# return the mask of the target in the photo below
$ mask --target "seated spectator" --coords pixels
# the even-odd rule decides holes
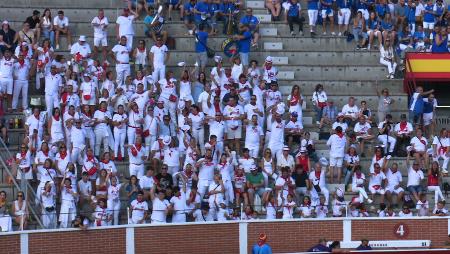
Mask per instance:
[[[344,105],[341,112],[344,116],[344,120],[349,126],[354,125],[354,123],[358,120],[359,114],[359,109],[355,102],[356,99],[353,97],[349,97],[348,102],[348,104]]]
[[[352,180],[352,189],[351,187],[352,192],[354,192],[358,193],[359,197],[359,202],[363,203],[365,199],[367,200],[369,204],[373,202],[372,199],[369,198],[365,189],[366,178],[364,173],[361,172],[361,167],[358,165],[354,167],[354,168]]]
[[[423,171],[420,168],[419,162],[418,161],[414,161],[412,165],[412,166],[409,167],[408,172],[408,179],[407,188],[408,190],[413,196],[416,201],[419,200],[419,196],[423,191],[423,187],[422,189],[421,182],[423,181],[424,177]],[[407,160],[407,165],[409,165],[409,157]]]
[[[368,20],[366,24],[367,26],[367,33],[369,38],[368,45],[368,50],[371,50],[371,46],[373,45],[373,48],[377,50],[378,46],[373,44],[373,40],[375,36],[376,37],[378,41],[378,45],[380,45],[382,41],[381,31],[381,23],[378,19],[375,12],[371,12]]]
[[[417,129],[416,131],[416,135],[411,139],[410,144],[411,145],[410,149],[412,156],[414,156],[415,160],[419,162],[422,169],[428,167],[428,157],[427,148],[428,142],[426,138],[422,136],[422,129]]]
[[[390,114],[386,114],[386,119],[378,124],[378,129],[379,133],[378,136],[378,141],[382,143],[384,148],[384,153],[390,155],[394,154],[394,150],[396,143],[396,139],[392,135],[391,129],[392,131],[393,129],[392,117]]]
[[[294,31],[294,23],[298,24],[299,27],[298,32],[300,36],[303,36],[303,23],[305,19],[301,14],[301,6],[298,0],[293,0],[286,2],[282,5],[285,10],[285,23],[289,24],[290,33],[293,37],[294,36],[296,35]]]
[[[320,129],[322,129],[324,125],[332,126],[334,119],[336,119],[338,113],[337,108],[334,104],[333,100],[331,99],[330,98],[327,102],[327,104],[323,109],[323,113],[320,121],[319,128]]]
[[[441,183],[442,175],[439,166],[438,162],[432,162],[431,166],[428,170],[427,176],[428,180],[427,182],[428,190],[429,191],[434,191],[434,195],[435,205],[436,206],[439,200],[443,200],[445,203],[445,198],[442,193],[441,188]]]
[[[68,18],[64,16],[64,11],[60,10],[59,9],[58,14],[54,19],[53,22],[53,26],[55,30],[55,45],[56,43],[55,49],[59,51],[59,39],[61,35],[67,35],[67,38],[68,50],[70,50],[72,42],[71,32],[69,28],[69,20]]]
[[[418,200],[416,205],[417,215],[420,216],[429,216],[429,203],[427,199],[427,197],[425,193],[423,193],[419,196],[419,200]]]
[[[265,191],[264,182],[264,178],[261,172],[259,172],[257,167],[254,164],[250,169],[250,173],[246,173],[246,178],[247,192],[249,200],[249,204],[252,206],[255,206],[255,195],[258,195],[261,200],[263,199],[263,195]]]
[[[280,20],[281,8],[281,1],[277,0],[266,0],[265,2],[265,6],[269,11],[272,17],[273,22],[274,21],[278,21]]]
[[[51,16],[51,12],[50,9],[46,8],[43,13],[42,18],[41,16],[39,27],[42,35],[44,39],[49,39],[51,44],[51,48],[55,46],[55,33],[53,25],[53,20]]]
[[[16,47],[16,43],[14,41],[16,37],[16,31],[10,28],[9,22],[6,20],[5,19],[2,23],[2,25],[0,30],[0,34],[3,38],[5,48],[6,47],[5,51],[7,49],[12,50]],[[1,52],[4,53],[4,51]]]
[[[259,24],[260,22],[257,17],[253,15],[253,11],[252,8],[247,8],[246,11],[246,15],[241,18],[239,23],[242,24],[248,25],[251,33],[252,33],[252,47],[257,47],[259,38],[260,37],[259,32]]]
[[[385,15],[384,19],[381,21],[382,35],[384,41],[380,42],[380,44],[384,45],[386,40],[390,39],[392,43],[395,42],[396,36],[397,38],[395,27],[396,29],[396,26],[393,18],[391,12],[387,12]]]
[[[354,17],[352,31],[355,40],[357,44],[356,49],[357,50],[367,50],[366,43],[368,37],[366,31],[365,33],[366,27],[366,22],[361,11],[358,11],[355,18]]]
[[[184,14],[183,7],[184,9],[183,1],[177,0],[171,0],[167,2],[168,8],[167,12],[168,20],[171,21],[172,19],[172,11],[175,10],[179,10],[180,12],[180,19],[183,20],[183,12]]]
[[[386,177],[382,170],[381,166],[377,163],[375,163],[374,167],[374,171],[371,175],[369,183],[368,188],[371,194],[371,200],[375,200],[375,194],[380,194],[380,203],[384,203],[385,188],[387,184],[386,183]]]
[[[303,125],[301,121],[298,117],[298,113],[296,112],[292,112],[289,120],[286,120],[285,129],[285,136],[287,139],[289,148],[290,147],[292,147],[292,142],[296,142],[296,143],[300,142],[300,139],[303,133]]]
[[[183,17],[184,23],[185,25],[188,30],[188,34],[192,35],[195,28],[194,11],[195,3],[196,5],[196,0],[190,0],[184,4],[183,8],[180,8],[180,11],[183,10],[183,12],[181,15],[182,19]]]
[[[222,21],[223,25],[223,34],[227,34],[230,35],[235,33],[236,31],[236,25],[237,15],[239,12],[239,10],[235,4],[234,1],[230,0],[224,0],[219,4],[218,9],[215,16],[216,17],[216,21]]]
[[[447,174],[448,163],[450,159],[450,139],[448,135],[448,130],[444,128],[440,130],[440,135],[433,138],[432,146],[433,150],[433,161],[439,162],[439,159],[443,158],[443,163],[441,168],[443,174]]]
[[[32,14],[32,16],[27,17],[25,21],[27,23],[30,25],[30,30],[32,30],[35,35],[36,39],[36,42],[38,42],[40,38],[41,32],[40,25],[39,27],[40,22],[40,18],[39,17],[40,13],[38,10],[34,10]]]
[[[406,114],[402,114],[400,118],[401,118],[401,121],[395,125],[394,131],[396,139],[397,139],[396,148],[396,152],[395,150],[396,155],[401,157],[405,157],[407,156],[407,152],[406,147],[410,144],[411,136],[411,135],[413,131],[413,127],[411,123],[407,122]]]
[[[13,42],[19,45],[23,42],[25,42],[30,45],[34,45],[36,42],[35,34],[33,30],[30,29],[30,24],[26,22],[24,22],[22,28],[23,29],[16,33],[16,37]]]
[[[449,212],[448,211],[445,207],[445,201],[439,201],[437,204],[437,205],[433,211],[433,216],[448,216]]]
[[[386,188],[386,197],[388,201],[391,205],[396,206],[399,204],[400,200],[403,200],[404,190],[401,186],[402,184],[402,180],[403,178],[401,173],[398,169],[398,164],[393,162],[392,166],[385,171],[386,173],[387,184],[385,190]],[[394,203],[392,197],[396,193],[397,197]]]
[[[345,178],[344,179],[344,184],[346,188],[348,183],[350,183],[350,180],[357,166],[359,166],[360,161],[360,157],[359,157],[355,146],[351,145],[348,149],[346,154],[344,156],[344,174]]]
[[[359,122],[356,123],[354,128],[354,132],[356,136],[356,139],[359,143],[359,148],[361,153],[361,157],[365,157],[365,148],[364,146],[365,142],[372,140],[374,137],[374,135],[372,135],[371,126],[367,121],[366,123],[366,117],[364,116],[360,116],[359,118]]]
[[[391,40],[390,39],[386,39],[383,44],[380,48],[380,63],[388,67],[388,75],[385,77],[392,79],[394,78],[397,65],[396,60],[396,56],[395,56],[393,48],[391,44]]]
[[[318,162],[319,160],[318,156],[317,156],[315,147],[314,142],[315,141],[310,138],[310,134],[309,132],[305,132],[302,139],[300,143],[300,148],[299,150],[305,149],[307,152],[308,157],[312,159],[314,162]]]
[[[372,250],[372,248],[373,247],[369,246],[369,240],[365,239],[363,239],[362,238],[361,243],[356,249],[357,250],[364,251],[368,250]]]

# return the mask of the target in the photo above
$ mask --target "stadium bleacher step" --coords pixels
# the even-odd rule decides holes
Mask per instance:
[[[272,59],[274,65],[288,65],[289,63],[289,59],[288,57],[278,56],[273,56]]]
[[[255,9],[260,8],[264,8],[265,3],[263,2],[265,1],[246,1],[246,7],[249,8],[253,8]]]
[[[262,23],[267,23],[272,22],[271,17],[271,15],[269,14],[254,14],[254,16],[258,18],[261,24]]]
[[[281,79],[290,80],[294,80],[295,78],[295,73],[292,71],[279,71],[278,76]]]
[[[278,29],[276,28],[260,28],[259,30],[261,35],[264,36],[277,36],[278,34]]]
[[[283,50],[283,43],[281,42],[264,42],[264,50],[272,51],[275,50]]]

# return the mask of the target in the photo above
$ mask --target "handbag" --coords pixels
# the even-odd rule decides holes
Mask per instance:
[[[51,212],[55,211],[55,207],[53,206],[51,207],[45,207],[45,209],[47,212]]]

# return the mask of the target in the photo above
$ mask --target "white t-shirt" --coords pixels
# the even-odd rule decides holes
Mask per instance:
[[[59,98],[59,88],[63,86],[61,77],[59,74],[53,75],[50,74],[50,75],[45,76],[45,94],[47,95],[54,96],[58,96]]]
[[[274,121],[271,125],[271,129],[269,142],[269,146],[271,147],[278,146],[278,145],[282,146],[284,142],[284,133],[285,125],[282,121],[279,123],[276,121]]]
[[[180,192],[180,197],[174,196],[170,199],[170,203],[173,205],[174,213],[175,214],[181,214],[185,212],[186,208],[186,196],[185,192],[181,191]]]
[[[155,221],[161,223],[166,223],[166,210],[170,204],[168,200],[164,199],[161,201],[159,198],[155,198],[153,201],[153,209],[151,217],[153,223],[153,221]]]
[[[132,212],[132,219],[135,223],[136,222],[143,219],[144,217],[145,211],[148,211],[148,206],[147,202],[144,201],[140,202],[136,199],[131,202]]]
[[[321,187],[326,187],[326,182],[325,176],[326,178],[325,171],[323,170],[321,170],[319,177],[317,177],[315,171],[311,171],[309,175],[309,179],[310,179],[313,185],[319,185]]]
[[[436,150],[435,152],[439,155],[444,153],[444,148],[446,148],[450,146],[450,138],[446,137],[447,138],[438,137],[440,136],[435,136],[433,139],[433,145],[436,145]]]
[[[13,67],[14,73],[14,77],[16,80],[20,80],[23,81],[28,80],[29,71],[30,69],[30,65],[28,61],[24,61],[23,65],[18,62],[14,63]],[[1,66],[0,68],[0,73],[1,71]],[[1,61],[0,63],[1,65]],[[2,75],[1,73],[0,75]]]
[[[107,36],[107,30],[105,29],[108,24],[109,26],[109,22],[107,17],[106,16],[101,19],[97,16],[92,19],[91,24],[96,24],[101,26],[94,26],[94,37],[97,38],[106,38]]]
[[[358,123],[355,124],[354,131],[357,135],[367,135],[370,129],[371,129],[371,125],[370,124],[366,122],[367,123],[362,124],[358,122]]]
[[[415,151],[422,151],[420,152],[426,151],[426,148],[428,143],[426,138],[425,137],[421,137],[420,139],[416,136],[411,139],[410,143],[414,148]]]
[[[111,51],[114,53],[117,60],[118,61],[123,64],[128,64],[129,62],[130,57],[129,55],[131,51],[131,49],[126,46],[125,46],[118,44],[114,46]],[[119,83],[118,85],[120,85]]]
[[[133,21],[135,18],[135,16],[134,15],[130,15],[127,17],[123,16],[119,16],[116,21],[116,25],[117,23],[119,26],[119,36],[129,35],[133,35],[135,34],[133,25]]]
[[[356,117],[359,112],[359,110],[357,106],[356,105],[350,106],[349,104],[345,104],[347,105],[344,105],[342,109],[342,113],[345,115],[349,115],[353,118],[357,118]]]
[[[411,167],[408,171],[408,179],[407,186],[415,186],[420,185],[421,180],[425,179],[424,178],[424,175],[422,170],[420,170],[420,169],[416,171]]]
[[[401,123],[396,124],[394,128],[394,131],[399,134],[408,134],[412,132],[413,131],[413,127],[411,123],[407,122],[404,128],[402,130],[401,125]]]
[[[201,104],[201,108],[204,113],[209,114],[210,110],[210,107],[208,107],[208,101],[209,95],[206,91],[202,91],[204,92],[200,93],[198,100],[198,104],[199,102]],[[212,96],[211,94],[210,100],[211,108],[213,108],[214,98],[213,94]]]
[[[331,147],[330,148],[330,157],[341,158],[343,158],[345,153],[346,139],[345,135],[344,135],[341,137],[340,138],[337,134],[333,134],[329,139],[327,142],[327,146]]]
[[[391,169],[388,169],[386,176],[388,182],[387,184],[387,188],[390,189],[397,185],[399,185],[402,181],[402,176],[400,172],[400,171],[397,170],[394,174]]]
[[[204,180],[209,180],[209,181],[213,180],[214,175],[215,163],[211,161],[209,162],[202,161],[201,165],[199,168],[198,178]],[[199,159],[202,160],[204,159]]]
[[[281,176],[276,179],[275,186],[280,187],[281,187],[282,191],[282,196],[285,198],[287,198],[287,196],[289,193],[289,184],[294,184],[295,182],[293,178],[291,177],[289,177],[285,179]]]
[[[54,16],[53,25],[55,26],[62,27],[60,28],[68,27],[69,25],[69,20],[65,15],[61,20],[57,15],[55,18]]]
[[[71,55],[74,55],[78,53],[83,57],[86,58],[90,53],[91,55],[91,49],[88,43],[86,41],[82,46],[78,41],[71,46]]]
[[[198,130],[204,128],[203,123],[205,116],[203,112],[197,112],[199,113],[195,115],[192,113],[190,113],[188,117],[192,122],[192,129],[194,130]]]
[[[257,125],[256,126],[252,125],[253,126],[248,126],[246,127],[245,146],[247,148],[257,148],[259,147],[261,138],[264,134],[262,129],[261,126]]]
[[[175,167],[180,166],[180,154],[178,148],[170,148],[164,150],[164,164],[168,164],[166,165],[170,167]]]
[[[224,109],[224,116],[226,117],[230,117],[237,118],[241,116],[244,112],[243,108],[239,105],[234,106],[234,107],[227,105]],[[240,119],[234,119],[232,120],[226,120],[227,127],[232,128],[241,126],[242,122]]]
[[[153,65],[155,68],[158,67],[164,67],[165,65],[165,58],[168,51],[168,49],[166,45],[163,45],[159,47],[155,45],[151,47],[150,52],[153,53]]]
[[[379,185],[381,188],[382,182],[383,180],[387,178],[383,172],[378,172],[380,173],[376,174],[375,173],[371,175],[369,183],[369,186],[374,186]]]
[[[210,136],[212,135],[216,135],[217,137],[217,141],[220,142],[220,141],[224,141],[224,137],[225,123],[224,121],[216,122],[218,121],[213,121],[209,124],[210,126]]]

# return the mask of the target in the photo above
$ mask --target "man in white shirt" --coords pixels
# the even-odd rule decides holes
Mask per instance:
[[[121,86],[125,83],[125,78],[130,75],[130,63],[129,65],[131,49],[132,48],[127,45],[127,38],[126,36],[122,36],[121,35],[119,44],[115,45],[112,49],[111,51],[111,55],[112,59],[116,62],[116,80],[117,86]]]
[[[335,130],[335,134],[331,135],[327,142],[327,146],[330,147],[330,170],[331,172],[330,183],[333,183],[333,180],[335,171],[337,171],[337,182],[335,183],[341,183],[341,170],[345,151],[346,141],[347,143],[346,137],[342,130],[342,127],[338,126]]]
[[[213,108],[214,98],[213,94],[211,90],[211,85],[208,83],[207,82],[204,86],[204,91],[201,93],[200,94],[198,98],[198,103],[202,112],[206,115],[210,114],[211,108]]]
[[[107,59],[107,28],[109,24],[108,18],[104,16],[104,10],[99,8],[98,12],[98,16],[94,17],[91,23],[94,29],[94,55],[97,56],[98,49],[101,45],[102,49],[102,53],[104,62],[108,64]]]
[[[15,61],[12,57],[12,53],[10,50],[6,50],[3,57],[0,60],[0,95],[2,95],[6,94],[7,96],[7,105],[9,106],[8,100],[12,101],[11,100],[13,93],[13,79],[14,65]]]
[[[392,117],[389,113],[385,116],[385,120],[379,123],[378,128],[379,134],[377,140],[382,143],[384,147],[384,152],[388,154],[388,156],[392,154],[394,150],[396,143],[396,138],[391,135],[390,135],[393,128],[392,121]]]
[[[258,122],[259,126],[263,127],[264,125],[264,109],[262,105],[262,103],[257,102],[257,96],[253,94],[250,99],[250,103],[245,105],[244,108],[244,118],[249,121],[251,121],[253,115],[257,115],[258,119]]]
[[[14,88],[12,104],[12,110],[16,111],[20,92],[22,95],[22,109],[25,110],[28,108],[28,87],[29,83],[28,83],[30,67],[31,67],[29,62],[25,60],[23,54],[18,55],[18,61],[13,65],[14,81]]]
[[[45,100],[47,111],[48,116],[52,116],[53,109],[57,107],[59,107],[60,95],[63,85],[61,76],[57,73],[56,65],[52,65],[50,71],[50,75],[45,76]]]
[[[226,121],[227,130],[226,131],[228,140],[234,141],[234,151],[240,151],[240,140],[242,136],[242,121],[244,112],[243,108],[239,105],[237,103],[233,97],[230,97],[228,105],[224,109],[224,118]]]
[[[371,199],[375,201],[375,194],[380,194],[381,196],[380,203],[384,203],[384,198],[385,190],[382,186],[386,186],[386,178],[385,174],[381,171],[381,167],[378,163],[374,163],[374,173],[371,173],[371,175],[369,183],[369,190],[371,194]]]
[[[53,26],[55,30],[55,45],[56,45],[55,49],[59,51],[59,39],[60,35],[66,34],[67,38],[68,50],[70,50],[72,42],[71,33],[68,27],[69,26],[69,22],[68,18],[64,16],[64,11],[60,10],[59,9],[58,14],[54,19],[53,22]]]
[[[358,116],[359,110],[356,104],[355,103],[355,99],[354,97],[350,97],[348,101],[348,104],[344,105],[341,112],[344,114],[345,122],[347,122],[348,125],[351,125],[351,123],[357,120]]]
[[[273,117],[275,121],[271,122],[271,126],[270,130],[271,131],[267,130],[267,135],[269,139],[267,146],[271,150],[273,159],[280,151],[281,151],[284,145],[284,133],[285,125],[283,121],[282,120],[281,114],[277,113],[275,113]]]
[[[89,45],[86,41],[86,36],[82,35],[80,35],[78,42],[74,43],[71,48],[70,52],[72,56],[76,63],[73,67],[74,67],[74,72],[79,72],[78,67],[78,66],[82,65],[82,61],[83,61],[90,58],[91,56],[91,49]]]
[[[250,156],[256,159],[259,155],[259,151],[263,148],[264,137],[264,133],[261,126],[258,123],[258,115],[254,114],[251,118],[251,123],[245,127],[246,131],[245,140],[245,148],[248,148],[250,152]]]
[[[138,15],[130,8],[125,8],[122,15],[118,17],[117,16],[116,25],[116,36],[118,41],[121,41],[123,36],[127,37],[126,38],[126,47],[130,49],[132,49],[133,41],[133,37],[135,33],[133,25],[133,22]],[[131,5],[131,1],[130,0],[129,5]],[[131,13],[132,15],[129,14]]]
[[[327,189],[326,182],[326,170],[322,170],[322,166],[320,163],[316,163],[314,167],[314,170],[309,173],[309,181],[310,179],[312,186],[313,184],[313,188],[311,188],[311,201],[312,201],[311,205],[315,206],[319,204],[319,196],[320,194],[324,195],[325,199],[325,204],[328,205],[329,199],[329,190]]]
[[[131,218],[129,220],[129,224],[143,224],[147,218],[148,216],[148,205],[146,201],[144,201],[143,197],[143,193],[144,192],[140,191],[137,196],[137,199],[133,200],[130,205]]]
[[[81,161],[82,163],[82,154],[86,147],[86,144],[89,144],[86,133],[84,129],[82,129],[82,120],[80,119],[76,119],[75,122],[75,127],[71,127],[71,136],[70,134],[71,140],[71,144],[70,146],[72,150],[71,153],[71,161],[75,163],[76,162],[80,163]]]
[[[216,112],[214,121],[213,121],[209,123],[210,129],[210,139],[212,135],[215,135],[217,140],[216,147],[219,153],[222,154],[224,149],[224,135],[226,127],[225,123],[222,119],[222,115],[220,112]]]
[[[135,175],[139,180],[144,174],[144,161],[148,158],[146,157],[147,153],[146,149],[142,144],[142,140],[141,136],[137,135],[136,138],[135,143],[131,145],[128,145],[129,149],[129,164],[130,162],[129,171],[129,175]]]
[[[167,62],[169,58],[169,54],[167,46],[163,43],[163,39],[161,37],[157,37],[155,45],[152,46],[149,53],[149,61],[152,62],[153,67],[152,80],[157,81],[166,77],[166,62]]]
[[[199,168],[198,179],[199,179],[197,184],[198,188],[198,191],[201,197],[203,197],[211,183],[213,182],[214,172],[215,167],[216,169],[216,164],[213,160],[212,156],[212,152],[209,148],[207,151],[206,149],[205,157],[200,159],[196,162],[195,167]]]
[[[112,117],[109,111],[107,111],[107,106],[106,102],[101,102],[99,110],[96,110],[93,117],[95,122],[95,127],[94,131],[95,135],[95,155],[99,157],[101,145],[103,142],[104,151],[109,151],[109,135],[110,131],[108,131],[109,126],[109,122],[112,118]]]
[[[409,144],[411,139],[411,134],[413,131],[413,127],[411,123],[407,122],[407,118],[405,114],[402,114],[400,118],[401,118],[401,121],[395,125],[394,130],[395,135],[397,140],[397,145],[396,154],[401,157],[406,157],[406,152],[407,154],[406,148]]]
[[[424,178],[424,175],[422,170],[420,169],[418,161],[414,161],[412,167],[409,168],[408,173],[408,177],[407,188],[410,193],[412,193],[416,201],[420,200],[419,199],[419,195],[423,192],[423,187],[422,189],[421,183]]]
[[[365,152],[364,145],[366,141],[371,141],[374,137],[371,130],[371,125],[366,121],[366,117],[364,115],[360,115],[362,116],[359,116],[359,122],[355,124],[354,128],[354,132],[356,136],[356,138],[359,143],[359,147],[361,154],[362,157],[366,157],[365,156],[364,150]]]
[[[397,163],[393,163],[390,169],[387,170],[386,179],[387,177],[386,196],[390,204],[393,204],[392,196],[393,194],[397,194],[397,199],[395,203],[396,204],[398,204],[400,200],[403,200],[404,190],[401,186],[402,179],[402,175],[400,171],[398,171],[398,165]]]
[[[290,150],[288,146],[283,146],[283,147],[282,151],[278,152],[276,155],[277,162],[277,166],[278,170],[279,170],[284,167],[289,167],[290,170],[293,171],[295,166],[295,161],[293,156],[289,154]]]

